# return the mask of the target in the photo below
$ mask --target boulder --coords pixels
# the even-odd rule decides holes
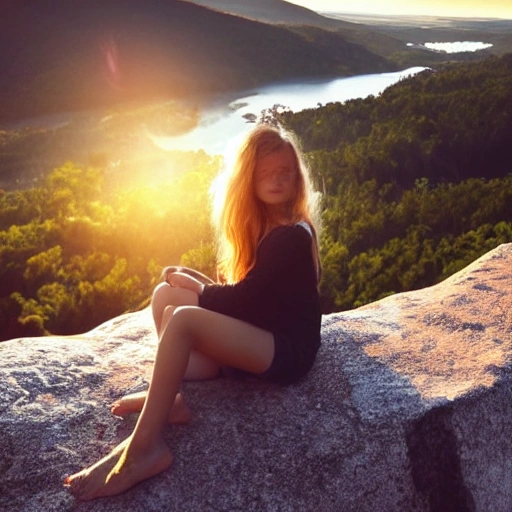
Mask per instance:
[[[131,432],[137,417],[122,419],[110,415],[110,403],[123,394],[147,388],[156,342],[149,309],[118,317],[83,335],[12,340],[0,344],[0,509],[11,512],[120,511],[283,511],[477,511],[510,512],[512,506],[512,244],[502,245],[440,284],[424,289],[395,295],[352,311],[327,315],[323,319],[323,342],[313,369],[303,382],[286,388],[251,379],[228,379],[183,383],[183,392],[195,415],[189,426],[169,426],[165,435],[175,457],[170,469],[119,496],[82,503],[75,500],[62,485],[63,477],[99,459]]]

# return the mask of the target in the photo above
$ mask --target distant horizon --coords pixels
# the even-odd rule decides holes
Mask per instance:
[[[477,0],[468,5],[467,0],[421,0],[412,4],[404,0],[388,0],[384,6],[380,0],[364,0],[357,3],[357,9],[351,8],[354,4],[343,0],[284,0],[290,3],[305,7],[316,12],[327,12],[356,15],[395,16],[417,16],[440,17],[499,19],[512,20],[512,3],[508,0]]]

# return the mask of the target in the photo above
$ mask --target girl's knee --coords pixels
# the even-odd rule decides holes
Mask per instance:
[[[193,335],[194,324],[198,321],[190,311],[195,308],[188,306],[182,306],[178,307],[170,306],[165,309],[163,325],[165,323],[165,331],[160,339],[160,343],[169,344],[178,344],[191,350],[193,349],[194,343],[194,333]]]
[[[171,287],[168,283],[164,282],[163,282],[161,283],[160,283],[154,288],[152,298],[153,296],[153,301],[154,299],[164,295],[167,296]]]
[[[173,291],[174,290],[169,284],[164,282],[157,285],[153,292],[152,299],[151,303],[154,310],[159,310],[163,311],[166,306],[171,305],[175,302]]]
[[[198,308],[189,306],[181,306],[177,307],[173,307],[172,318],[173,329],[178,330],[182,333],[185,333],[190,330],[193,325],[198,321],[197,316],[195,313]]]
[[[156,286],[153,292],[152,301],[154,307],[156,306],[163,309],[167,305],[181,306],[184,305],[198,305],[198,294],[188,289],[178,287],[174,287],[165,282],[163,282]]]

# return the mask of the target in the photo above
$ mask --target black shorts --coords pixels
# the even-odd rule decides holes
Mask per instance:
[[[277,383],[283,385],[293,384],[304,378],[311,368],[315,359],[316,351],[300,351],[300,344],[295,342],[287,337],[281,337],[274,334],[274,356],[270,367],[264,372],[260,374],[256,374],[230,367],[222,367],[222,374],[229,378],[242,378],[246,376],[254,376],[263,380]],[[312,352],[309,356],[306,352]]]

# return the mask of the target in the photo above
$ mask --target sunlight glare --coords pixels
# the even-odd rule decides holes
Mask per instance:
[[[121,72],[119,64],[119,58],[117,45],[113,38],[110,38],[101,45],[101,50],[104,56],[107,71],[106,76],[107,82],[114,90],[121,90]]]

